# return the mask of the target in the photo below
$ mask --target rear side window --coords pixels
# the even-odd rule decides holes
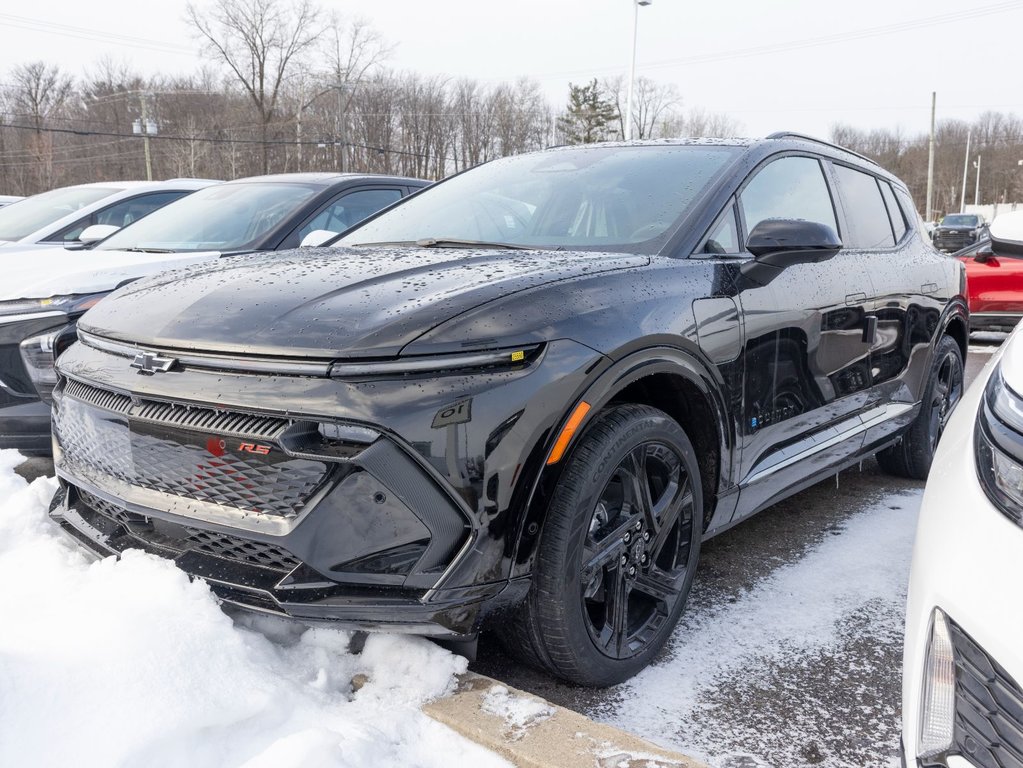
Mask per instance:
[[[748,184],[739,197],[747,233],[763,220],[773,218],[800,219],[824,224],[838,231],[832,200],[819,161],[811,158],[791,156],[779,159],[764,167]]]
[[[879,181],[879,185],[891,220],[896,242],[900,241],[907,230],[905,218],[900,208],[890,185],[884,181]]]
[[[845,166],[835,165],[834,167],[850,230],[843,239],[845,247],[856,249],[877,249],[894,247],[895,241],[887,209],[883,200],[877,179],[873,176]]]
[[[142,195],[120,201],[88,216],[61,230],[53,236],[48,238],[48,242],[70,242],[77,241],[82,232],[88,227],[95,224],[111,225],[121,228],[147,215],[153,211],[187,194],[185,190],[178,190]]]

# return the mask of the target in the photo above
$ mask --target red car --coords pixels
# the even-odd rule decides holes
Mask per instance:
[[[985,239],[953,254],[965,263],[968,285],[968,297],[970,313],[970,330],[1011,330],[1023,316],[1023,246],[999,237],[999,232],[1011,226],[1019,227],[1023,219],[1023,211],[1000,215],[991,225],[991,239]]]

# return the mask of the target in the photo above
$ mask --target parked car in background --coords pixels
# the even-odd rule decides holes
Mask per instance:
[[[986,237],[978,242],[952,255],[962,260],[966,268],[971,330],[1010,331],[1023,317],[1023,253],[1009,245],[1003,236],[996,247],[991,237]],[[1023,212],[1001,214],[990,226],[993,231],[1014,232],[1023,223]]]
[[[994,768],[1023,765],[1023,612],[1017,611],[1019,586],[1023,581],[1023,331],[1017,328],[972,384],[952,418],[939,445],[921,505],[909,585],[904,652],[902,727],[905,765]],[[1000,215],[991,226],[992,249],[997,253],[1011,252],[1023,256],[1023,218]]]
[[[0,195],[0,207],[5,206],[23,199],[23,196]]]
[[[104,555],[139,547],[172,559],[227,601],[259,611],[353,627],[416,632],[471,642],[485,621],[497,624],[512,653],[575,683],[606,686],[635,674],[663,648],[685,605],[703,540],[876,451],[886,470],[924,477],[946,417],[960,395],[967,326],[962,264],[939,254],[921,237],[909,192],[901,182],[861,155],[798,135],[778,134],[763,140],[686,140],[566,147],[493,161],[449,178],[355,227],[330,249],[239,257],[142,280],[115,292],[80,319],[78,342],[60,357],[54,400],[54,461],[60,484],[50,514],[85,546]]]
[[[0,447],[17,448],[27,453],[50,453],[49,397],[56,378],[53,359],[75,340],[75,320],[111,290],[142,276],[193,263],[209,261],[225,255],[298,246],[303,240],[329,238],[384,206],[389,205],[430,182],[410,178],[352,174],[322,173],[318,174],[289,174],[252,178],[210,186],[172,204],[127,227],[88,250],[71,251],[60,247],[34,251],[22,259],[13,248],[3,262],[4,279],[0,283]]]
[[[957,251],[976,242],[986,236],[988,226],[980,214],[950,214],[944,216],[932,233],[932,239],[936,248],[949,252]]]
[[[64,187],[31,196],[0,209],[0,250],[1,259],[7,249],[16,248],[20,250],[57,245],[80,245],[83,231],[94,225],[102,225],[105,236],[192,192],[218,182],[212,180],[192,179],[172,179],[167,181],[145,182],[105,182]]]

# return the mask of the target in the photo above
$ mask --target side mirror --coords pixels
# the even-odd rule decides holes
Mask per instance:
[[[994,258],[994,253],[989,246],[978,251],[973,257],[975,262],[980,263],[986,263]]]
[[[309,232],[302,240],[299,247],[317,247],[322,245],[336,237],[339,233],[332,231],[320,229]]]
[[[1023,211],[1016,211],[998,215],[990,225],[988,232],[991,240],[991,250],[996,254],[1002,255],[1023,256]]]
[[[829,226],[815,222],[793,219],[767,219],[757,224],[750,233],[747,243],[747,250],[754,255],[755,259],[744,264],[739,269],[747,278],[759,285],[766,285],[786,268],[798,264],[820,262],[834,257],[844,246],[835,231]]]
[[[85,244],[89,244],[103,240],[119,230],[120,228],[114,225],[104,224],[94,224],[84,229],[77,238],[78,242]]]

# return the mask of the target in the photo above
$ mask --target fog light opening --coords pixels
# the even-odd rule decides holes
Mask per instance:
[[[933,613],[924,669],[922,705],[920,716],[920,740],[918,748],[918,758],[932,757],[949,751],[953,745],[955,714],[955,657],[947,620],[943,612],[936,608]]]

